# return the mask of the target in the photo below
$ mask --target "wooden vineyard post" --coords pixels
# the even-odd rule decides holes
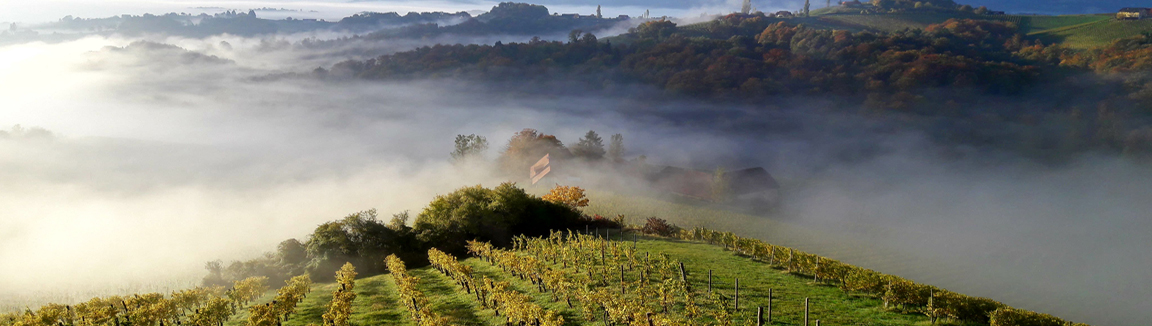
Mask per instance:
[[[768,300],[767,323],[770,324],[772,323],[772,290],[773,289],[769,288],[768,293]]]
[[[764,322],[763,315],[763,306],[759,306],[757,309],[756,325],[759,326],[763,326],[763,320]]]
[[[821,257],[817,256],[816,261],[815,268],[813,272],[814,276],[814,282],[818,282],[818,273],[820,262],[820,258]]]
[[[621,290],[621,295],[625,294],[625,289],[626,289],[625,285],[624,270],[624,266],[620,264],[620,270]]]
[[[734,298],[734,312],[739,310],[739,279],[735,277]]]
[[[710,293],[712,292],[712,281],[713,279],[712,274],[712,270],[709,270],[708,275],[708,285],[707,292]]]
[[[638,240],[638,236],[635,232],[634,234],[633,248],[634,251],[636,249]]]
[[[804,325],[807,326],[809,325],[809,298],[805,298],[804,305]]]
[[[679,268],[682,280],[686,285],[687,283],[686,274],[684,266],[682,262],[679,262]]]
[[[815,320],[815,326],[820,326],[820,320]]]

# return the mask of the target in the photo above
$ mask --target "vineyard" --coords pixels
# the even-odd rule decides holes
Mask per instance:
[[[541,238],[517,237],[511,248],[499,248],[485,242],[468,242],[467,250],[473,258],[462,259],[434,248],[428,251],[430,266],[411,269],[395,255],[385,259],[389,273],[356,279],[355,267],[347,263],[337,274],[335,283],[314,285],[307,276],[294,277],[278,290],[271,290],[263,277],[238,281],[230,288],[199,288],[171,293],[95,299],[75,306],[50,305],[18,315],[4,315],[0,325],[262,325],[540,325],[930,325],[1072,325],[1054,317],[1011,308],[990,299],[972,297],[849,265],[816,255],[727,233],[698,228],[671,233],[668,238],[614,230],[591,229],[586,232],[556,232]]]

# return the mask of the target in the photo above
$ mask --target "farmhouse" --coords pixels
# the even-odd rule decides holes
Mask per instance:
[[[773,17],[782,18],[790,18],[795,17],[793,13],[789,11],[779,11],[773,15]]]
[[[733,202],[740,204],[765,205],[775,205],[779,198],[779,184],[764,168],[757,167],[747,169],[725,172],[723,181],[728,185],[728,194]],[[714,174],[710,172],[668,166],[646,176],[649,181],[658,189],[674,194],[699,200],[713,200],[715,195],[715,185]]]
[[[1152,9],[1148,8],[1139,8],[1131,7],[1122,9],[1116,14],[1117,19],[1124,20],[1136,20],[1141,19],[1148,18]]]

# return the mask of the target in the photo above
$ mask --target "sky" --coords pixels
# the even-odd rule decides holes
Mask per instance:
[[[312,0],[286,1],[211,0],[3,0],[4,11],[0,11],[0,22],[36,23],[54,21],[68,15],[87,18],[100,18],[124,14],[183,12],[197,14],[202,12],[211,13],[219,12],[221,8],[242,10],[267,7],[303,10],[299,12],[261,13],[271,18],[287,17],[335,20],[363,11],[397,12],[420,11],[486,11],[500,1],[468,0],[433,0],[427,1],[393,0],[337,1]],[[740,8],[740,0],[676,0],[672,1],[640,0],[606,1],[594,0],[541,0],[525,2],[547,5],[553,12],[591,14],[599,4],[607,16],[624,14],[636,16],[649,9],[655,16],[665,15],[679,17],[732,12]],[[1069,14],[1112,12],[1122,7],[1152,5],[1130,0],[1021,0],[1015,1],[969,0],[959,2],[976,6],[984,5],[995,10],[1002,10],[1014,13]],[[803,0],[757,0],[752,3],[758,10],[796,10],[802,7]],[[824,1],[817,0],[812,3],[817,8],[824,6]]]

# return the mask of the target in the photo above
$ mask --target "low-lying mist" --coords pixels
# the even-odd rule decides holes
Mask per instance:
[[[206,260],[254,258],[286,238],[306,236],[317,224],[374,207],[384,216],[406,210],[417,212],[436,195],[467,185],[494,185],[502,180],[483,166],[461,167],[450,164],[449,156],[456,134],[480,134],[494,146],[486,155],[493,159],[510,135],[524,128],[534,128],[572,144],[590,128],[603,135],[623,133],[629,158],[646,154],[649,162],[707,169],[764,166],[782,182],[786,199],[779,211],[762,217],[808,225],[883,248],[905,258],[898,263],[858,261],[862,266],[1069,319],[1103,325],[1130,324],[1147,316],[1152,290],[1142,279],[1152,260],[1141,253],[1152,244],[1148,183],[1152,178],[1147,168],[1112,157],[1086,157],[1058,166],[1037,164],[1004,152],[975,148],[949,148],[894,120],[839,112],[821,100],[798,98],[761,106],[663,98],[658,91],[635,87],[636,97],[572,91],[559,95],[525,96],[497,92],[460,80],[377,82],[266,77],[307,71],[351,58],[347,52],[294,47],[262,48],[261,40],[226,37],[203,39],[165,39],[129,46],[133,40],[94,37],[56,44],[32,43],[0,47],[0,126],[43,127],[52,136],[22,137],[11,131],[0,143],[0,298],[18,298],[3,308],[37,303],[38,298],[65,301],[121,291],[186,287],[199,281]],[[405,44],[361,52],[397,51],[418,43]]]

